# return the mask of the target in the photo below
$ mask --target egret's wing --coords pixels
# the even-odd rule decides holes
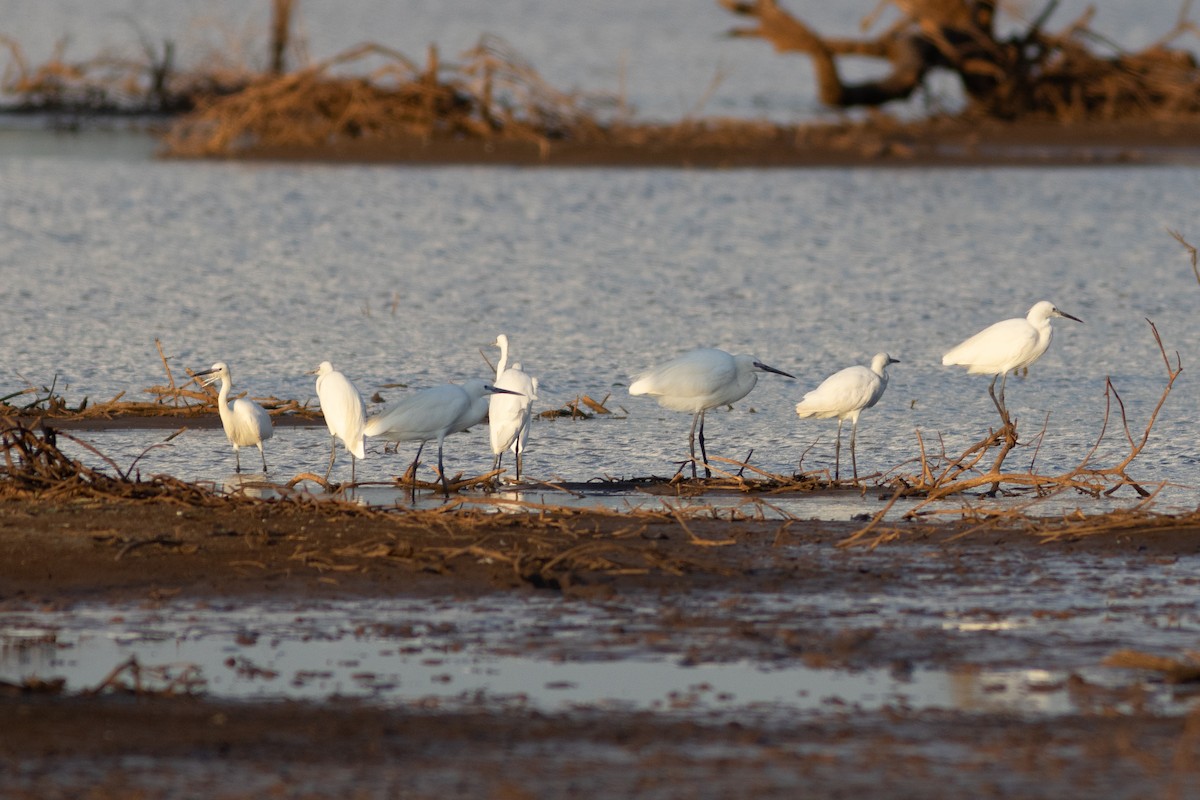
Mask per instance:
[[[722,351],[706,349],[691,352],[639,375],[629,387],[630,394],[669,395],[682,398],[708,396],[720,388],[736,381],[737,375],[736,363],[732,357]]]
[[[881,382],[878,376],[868,368],[861,366],[851,366],[830,376],[815,389],[805,394],[803,400],[796,406],[797,414],[803,417],[830,417],[848,414],[855,410],[867,407],[871,402]]]
[[[942,361],[944,365],[966,365],[972,373],[992,373],[1002,371],[1006,364],[1019,359],[1022,353],[1036,347],[1038,339],[1037,332],[1024,318],[1015,318],[998,322],[979,332],[953,348],[944,355]]]
[[[273,426],[269,415],[263,408],[253,401],[246,398],[239,398],[231,404],[233,425],[230,434],[231,441],[238,446],[253,446],[272,437],[273,433]]]
[[[445,385],[421,391],[403,398],[377,415],[367,420],[364,430],[366,436],[381,436],[393,441],[422,441],[436,438],[441,433],[449,429],[470,404],[470,400],[459,386]]]
[[[322,412],[331,435],[340,437],[349,451],[362,460],[365,456],[363,441],[365,422],[365,404],[360,394],[352,382],[339,372],[332,372],[318,378],[316,388]]]

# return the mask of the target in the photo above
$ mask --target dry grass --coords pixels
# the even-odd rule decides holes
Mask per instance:
[[[49,59],[40,65],[31,65],[18,42],[0,34],[0,53],[8,52],[4,70],[0,77],[0,93],[18,100],[7,110],[21,112],[66,112],[80,114],[175,114],[191,110],[199,97],[233,93],[241,90],[254,74],[248,68],[208,63],[202,70],[186,71],[176,69],[174,43],[167,40],[160,48],[141,36],[141,57],[104,53],[87,59],[73,60],[67,58],[65,41],[60,41]]]
[[[317,64],[283,75],[258,75],[236,94],[202,99],[193,113],[179,120],[164,139],[169,154],[179,156],[229,155],[253,147],[326,146],[349,140],[390,141],[412,139],[498,139],[534,142],[546,147],[553,140],[587,141],[604,135],[598,112],[608,101],[600,96],[561,92],[553,88],[501,40],[486,36],[455,65],[444,64],[432,46],[423,68],[392,48],[373,43],[363,44]],[[355,68],[364,74],[346,75]]]
[[[12,419],[0,419],[0,446],[3,450],[4,469],[0,476],[0,499],[22,499],[35,498],[47,501],[74,499],[116,498],[127,500],[168,500],[185,504],[203,503],[208,493],[199,487],[169,476],[157,475],[147,481],[130,479],[141,456],[125,471],[89,444],[65,433],[48,430],[41,437],[33,430]],[[57,446],[58,435],[67,438],[101,458],[115,474],[92,468],[66,456]]]
[[[148,401],[126,400],[124,390],[107,401],[92,402],[86,396],[75,406],[71,406],[65,397],[56,392],[57,378],[48,386],[30,386],[0,398],[0,417],[35,417],[60,420],[112,419],[122,417],[177,417],[188,419],[217,413],[218,390],[198,383],[191,369],[185,370],[188,380],[178,381],[160,341],[155,339],[156,345],[166,377],[165,384],[152,386],[142,391],[155,399]],[[271,396],[253,398],[273,416],[287,415],[314,420],[321,419],[320,411],[296,400],[285,400]],[[17,398],[33,397],[22,405]],[[232,400],[246,395],[242,393],[231,396]]]
[[[1174,684],[1193,683],[1200,682],[1200,652],[1186,652],[1182,658],[1172,658],[1134,650],[1125,649],[1113,653],[1104,660],[1103,664],[1110,667],[1149,671],[1159,673],[1167,683]]]

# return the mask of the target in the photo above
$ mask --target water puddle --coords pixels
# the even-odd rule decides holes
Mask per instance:
[[[693,495],[674,493],[665,481],[638,487],[638,482],[540,483],[504,487],[493,492],[476,489],[452,493],[448,499],[440,492],[422,488],[413,494],[410,489],[391,482],[365,482],[337,494],[328,494],[312,483],[302,487],[312,498],[347,500],[378,509],[436,510],[449,504],[466,509],[509,514],[534,513],[553,508],[593,510],[618,513],[675,511],[733,521],[807,519],[834,521],[856,520],[867,522],[883,509],[888,519],[898,520],[923,501],[919,498],[903,499],[884,509],[892,491],[885,487],[849,488],[816,492],[766,493],[747,493],[724,489]],[[1079,507],[1077,496],[1066,494],[1034,501],[1031,497],[988,499],[988,506],[997,510],[1023,511],[1033,516],[1060,516]],[[282,491],[272,479],[256,474],[229,474],[210,484],[222,492],[266,499],[281,498],[295,490]],[[1089,499],[1089,513],[1100,515],[1130,505],[1124,500]],[[959,498],[966,514],[977,501],[972,497]],[[953,499],[939,506],[943,511]]]
[[[36,611],[0,613],[0,681],[63,679],[71,693],[98,687],[121,665],[136,657],[145,689],[200,693],[220,699],[328,701],[342,697],[386,705],[418,705],[425,708],[527,707],[550,712],[582,708],[668,711],[699,714],[752,710],[769,713],[832,713],[886,708],[1051,715],[1071,713],[1096,700],[1078,687],[1118,686],[1119,672],[1096,667],[1081,670],[965,665],[946,667],[913,666],[901,660],[887,667],[850,669],[808,664],[803,658],[766,657],[734,647],[721,651],[719,632],[690,632],[688,646],[635,636],[650,626],[650,610],[503,598],[436,608],[412,601],[352,602],[290,608],[272,604],[217,608],[176,605],[153,609],[98,605],[61,612]],[[1180,714],[1185,705],[1163,688],[1137,694],[1138,709]],[[734,608],[733,613],[743,620],[775,610]],[[1121,711],[1130,701],[1126,696],[1105,701],[1108,709]],[[985,630],[968,620],[958,625],[961,631]]]

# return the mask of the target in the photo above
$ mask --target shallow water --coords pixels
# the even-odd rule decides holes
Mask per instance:
[[[885,349],[900,359],[881,404],[863,415],[857,454],[862,473],[892,469],[918,456],[917,430],[931,449],[962,450],[995,422],[984,379],[940,366],[941,352],[990,321],[1022,314],[1035,300],[1048,297],[1086,323],[1057,320],[1055,342],[1025,380],[1011,380],[1007,397],[1028,442],[1046,424],[1045,441],[1011,456],[1010,465],[1066,470],[1087,456],[1105,413],[1105,378],[1111,377],[1138,434],[1165,386],[1165,369],[1145,319],[1150,318],[1185,366],[1200,331],[1200,287],[1166,226],[1184,230],[1199,210],[1198,171],[1189,168],[807,170],[803,171],[549,170],[179,163],[16,150],[0,152],[3,215],[0,219],[0,266],[5,282],[0,331],[1,394],[53,381],[69,401],[144,398],[140,391],[166,380],[153,340],[160,337],[177,373],[229,361],[237,390],[316,402],[309,369],[328,358],[370,395],[393,399],[410,389],[489,374],[481,353],[500,331],[511,336],[515,357],[542,381],[540,409],[558,407],[582,393],[610,400],[611,418],[535,421],[527,462],[530,477],[570,481],[672,473],[686,453],[688,418],[626,394],[629,375],[696,345],[751,352],[798,377],[793,381],[768,374],[731,412],[713,411],[707,425],[710,452],[778,473],[832,466],[834,422],[796,420],[792,405],[828,374]],[[1195,507],[1193,429],[1200,414],[1193,371],[1185,369],[1156,426],[1153,441],[1129,472],[1145,484],[1172,482],[1161,498],[1172,506]],[[217,431],[190,431],[139,460],[141,472],[217,481],[231,470],[232,454]],[[280,429],[266,447],[276,479],[324,467],[327,443],[321,430]],[[139,431],[85,435],[124,468],[164,434]],[[479,473],[491,463],[483,430],[448,440],[447,469]],[[383,481],[403,470],[416,448],[385,456],[374,443],[358,479]],[[1127,449],[1116,435],[1100,451],[1105,464]]]
[[[1068,562],[987,549],[969,553],[973,577],[961,586],[942,551],[916,546],[905,550],[902,568],[911,576],[878,593],[865,593],[851,580],[839,591],[792,586],[786,594],[740,595],[696,591],[684,597],[624,597],[605,602],[563,603],[558,597],[505,595],[473,600],[386,600],[248,604],[171,602],[155,606],[91,605],[56,611],[8,607],[0,613],[0,680],[65,678],[70,692],[98,686],[113,668],[134,656],[145,668],[170,667],[171,677],[191,676],[193,689],[215,698],[324,700],[348,696],[376,703],[446,708],[518,705],[552,712],[574,708],[623,708],[693,713],[761,711],[782,714],[896,707],[1053,715],[1080,712],[1096,695],[1071,691],[1070,675],[1109,689],[1126,686],[1132,674],[1099,666],[1105,655],[1126,646],[1169,652],[1200,629],[1200,607],[1170,589],[1196,570],[1195,556],[1166,565],[1159,559],[1086,555]],[[808,642],[828,636],[851,642],[860,633],[885,643],[891,662],[859,661],[852,647],[844,664],[811,661]],[[865,574],[899,567],[894,553],[852,553],[797,547],[794,556],[824,563],[824,569]],[[1186,712],[1195,699],[1147,683],[1143,708],[1169,714]],[[978,581],[987,574],[1027,574],[1026,580]],[[165,678],[148,677],[148,688],[162,688]]]

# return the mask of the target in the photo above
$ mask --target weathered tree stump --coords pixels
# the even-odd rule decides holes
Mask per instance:
[[[1069,121],[1090,119],[1171,118],[1200,113],[1200,72],[1192,53],[1170,47],[1170,41],[1196,28],[1186,18],[1186,3],[1173,31],[1142,52],[1125,53],[1090,30],[1091,10],[1057,34],[1043,28],[1058,3],[1052,0],[1022,33],[1002,38],[996,34],[996,0],[883,0],[880,8],[890,3],[899,9],[903,17],[874,39],[825,38],[778,5],[777,0],[717,0],[721,6],[756,23],[751,27],[734,29],[730,35],[762,38],[780,52],[807,54],[813,61],[821,103],[834,108],[871,107],[908,98],[934,69],[948,70],[959,76],[970,111],[1002,119],[1038,117]],[[880,79],[848,84],[839,76],[838,59],[845,56],[875,58],[889,62],[892,70]],[[1113,52],[1104,55],[1091,49],[1098,42]]]

